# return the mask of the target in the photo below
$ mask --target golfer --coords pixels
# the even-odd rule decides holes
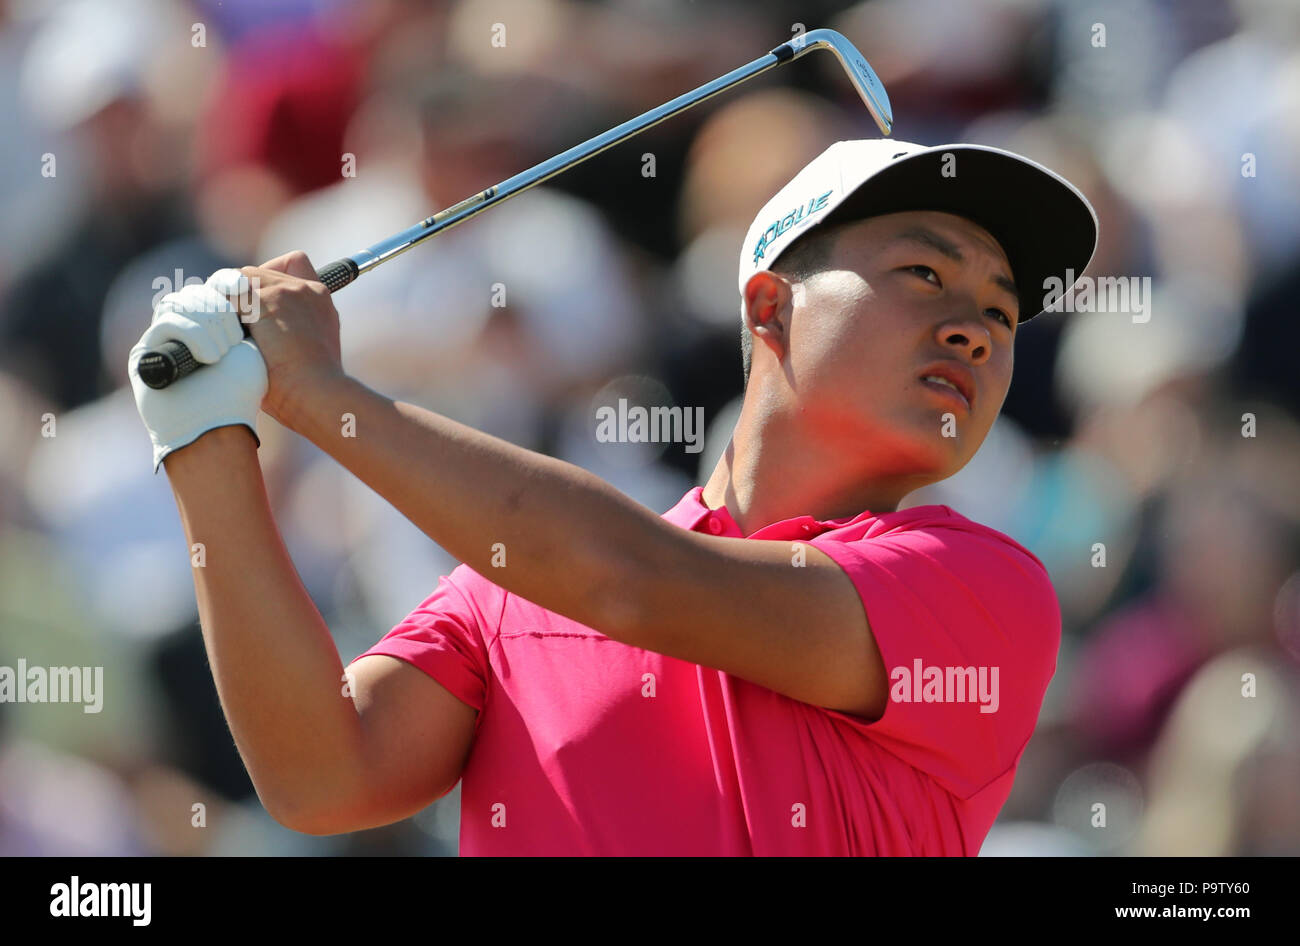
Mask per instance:
[[[165,463],[189,543],[204,543],[206,564],[193,570],[202,631],[223,710],[261,801],[280,824],[316,836],[355,831],[410,817],[461,783],[461,855],[975,855],[1006,799],[1057,662],[1061,611],[1045,567],[1020,544],[942,504],[898,509],[908,493],[960,471],[984,441],[1007,395],[1019,327],[1045,307],[1044,286],[1085,269],[1096,245],[1096,216],[1085,198],[1063,178],[1020,156],[990,147],[864,140],[834,143],[759,210],[739,252],[745,400],[729,446],[708,479],[659,516],[578,467],[510,444],[362,386],[341,365],[337,310],[303,253],[217,275],[162,299],[129,367],[158,468]],[[257,457],[259,408],[326,451],[462,563],[375,646],[344,667],[325,622],[302,586],[273,519]],[[173,337],[209,366],[162,391],[145,388],[132,370],[140,352]],[[259,316],[244,340],[238,313],[255,300]]]

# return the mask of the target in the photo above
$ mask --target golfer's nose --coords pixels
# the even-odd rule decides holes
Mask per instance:
[[[992,338],[987,328],[978,318],[963,316],[948,317],[935,326],[935,335],[942,348],[949,351],[956,349],[960,351],[964,360],[972,364],[981,364],[988,360],[992,352]]]

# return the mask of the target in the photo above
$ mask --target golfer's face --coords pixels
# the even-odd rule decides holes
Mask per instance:
[[[900,473],[910,469],[939,478],[955,473],[974,455],[999,413],[1010,384],[1018,309],[1010,265],[999,244],[985,230],[963,217],[929,211],[893,214],[864,220],[840,232],[829,269],[806,281],[791,326],[790,366],[796,379],[800,409],[809,423],[822,427],[840,443],[861,440],[875,461],[885,452],[897,458]],[[971,403],[942,384],[921,380],[929,365],[954,362],[966,371],[957,386],[967,388]]]

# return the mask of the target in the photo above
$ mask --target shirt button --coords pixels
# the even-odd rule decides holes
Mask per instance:
[[[708,528],[711,533],[717,535],[723,531],[723,526],[719,519],[714,516],[710,516],[708,520]]]

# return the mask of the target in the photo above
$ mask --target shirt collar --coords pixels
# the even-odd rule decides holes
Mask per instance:
[[[845,528],[867,519],[876,518],[874,513],[866,511],[853,516],[821,521],[809,516],[801,516],[776,522],[763,527],[747,536],[743,535],[739,527],[726,508],[710,509],[702,498],[703,486],[697,486],[690,489],[675,506],[663,515],[666,520],[689,530],[722,536],[763,539],[784,539],[809,538],[831,530]]]

